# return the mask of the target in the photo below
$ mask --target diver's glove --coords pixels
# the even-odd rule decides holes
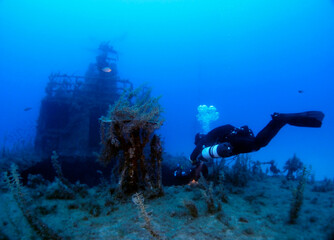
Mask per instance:
[[[196,159],[197,163],[200,162],[208,162],[209,159],[208,159],[204,157],[203,156],[201,152],[197,157]]]
[[[208,160],[203,157],[201,152],[196,158],[197,159],[192,160],[189,156],[189,160],[192,165],[198,165],[200,162],[205,161],[203,162],[208,162]]]
[[[189,157],[189,160],[192,165],[196,165],[202,161],[203,158],[206,162],[206,160],[202,157],[201,156],[201,152],[197,157],[197,158],[193,160]]]
[[[233,148],[230,143],[226,142],[219,144],[209,147],[204,148],[198,158],[205,159],[200,161],[207,161],[213,158],[222,158],[229,157],[233,155]]]

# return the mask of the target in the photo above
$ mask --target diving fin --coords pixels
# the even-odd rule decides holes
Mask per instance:
[[[284,121],[289,124],[294,126],[309,127],[317,127],[317,128],[321,127],[323,118],[324,118],[324,113],[320,111],[309,111],[305,112],[297,113],[286,114],[274,113],[272,116],[273,119],[276,119]]]

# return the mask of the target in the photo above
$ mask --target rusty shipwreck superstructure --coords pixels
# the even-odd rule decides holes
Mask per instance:
[[[99,118],[107,112],[109,106],[117,100],[124,89],[132,88],[131,81],[120,79],[117,73],[117,52],[107,43],[102,43],[99,48],[99,53],[96,58],[96,62],[89,65],[85,76],[70,75],[57,73],[49,75],[49,81],[45,90],[47,94],[41,102],[40,113],[38,120],[35,143],[36,152],[43,158],[51,156],[53,150],[64,156],[87,157],[94,157],[94,153],[100,151],[100,131]]]

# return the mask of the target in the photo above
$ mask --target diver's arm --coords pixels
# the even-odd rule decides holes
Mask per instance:
[[[203,145],[202,144],[198,144],[193,151],[190,156],[190,161],[194,164],[196,163],[197,159],[197,158],[201,153],[203,149]]]
[[[222,142],[221,140],[225,139],[225,137],[235,129],[235,127],[229,124],[225,124],[227,125],[220,126],[213,129],[198,143],[193,151],[190,156],[191,163],[195,163],[199,161],[197,159],[201,157],[202,150],[207,146],[213,144],[217,142]],[[222,146],[219,149],[221,154],[225,150]],[[223,155],[229,155],[230,153],[228,154],[222,154]]]

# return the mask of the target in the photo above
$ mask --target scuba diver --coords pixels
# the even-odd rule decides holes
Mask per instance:
[[[190,181],[199,179],[201,172],[205,178],[208,174],[208,170],[204,163],[215,158],[224,158],[243,153],[247,153],[257,151],[261,148],[265,147],[278,132],[281,128],[287,124],[294,126],[307,127],[321,127],[324,114],[319,111],[306,111],[308,112],[285,114],[275,113],[271,115],[272,119],[255,137],[252,130],[245,126],[238,128],[228,124],[215,128],[206,134],[197,133],[195,137],[195,144],[196,146],[190,156],[190,161],[194,167],[189,172],[176,170],[173,175],[179,179],[185,181],[185,179]]]

